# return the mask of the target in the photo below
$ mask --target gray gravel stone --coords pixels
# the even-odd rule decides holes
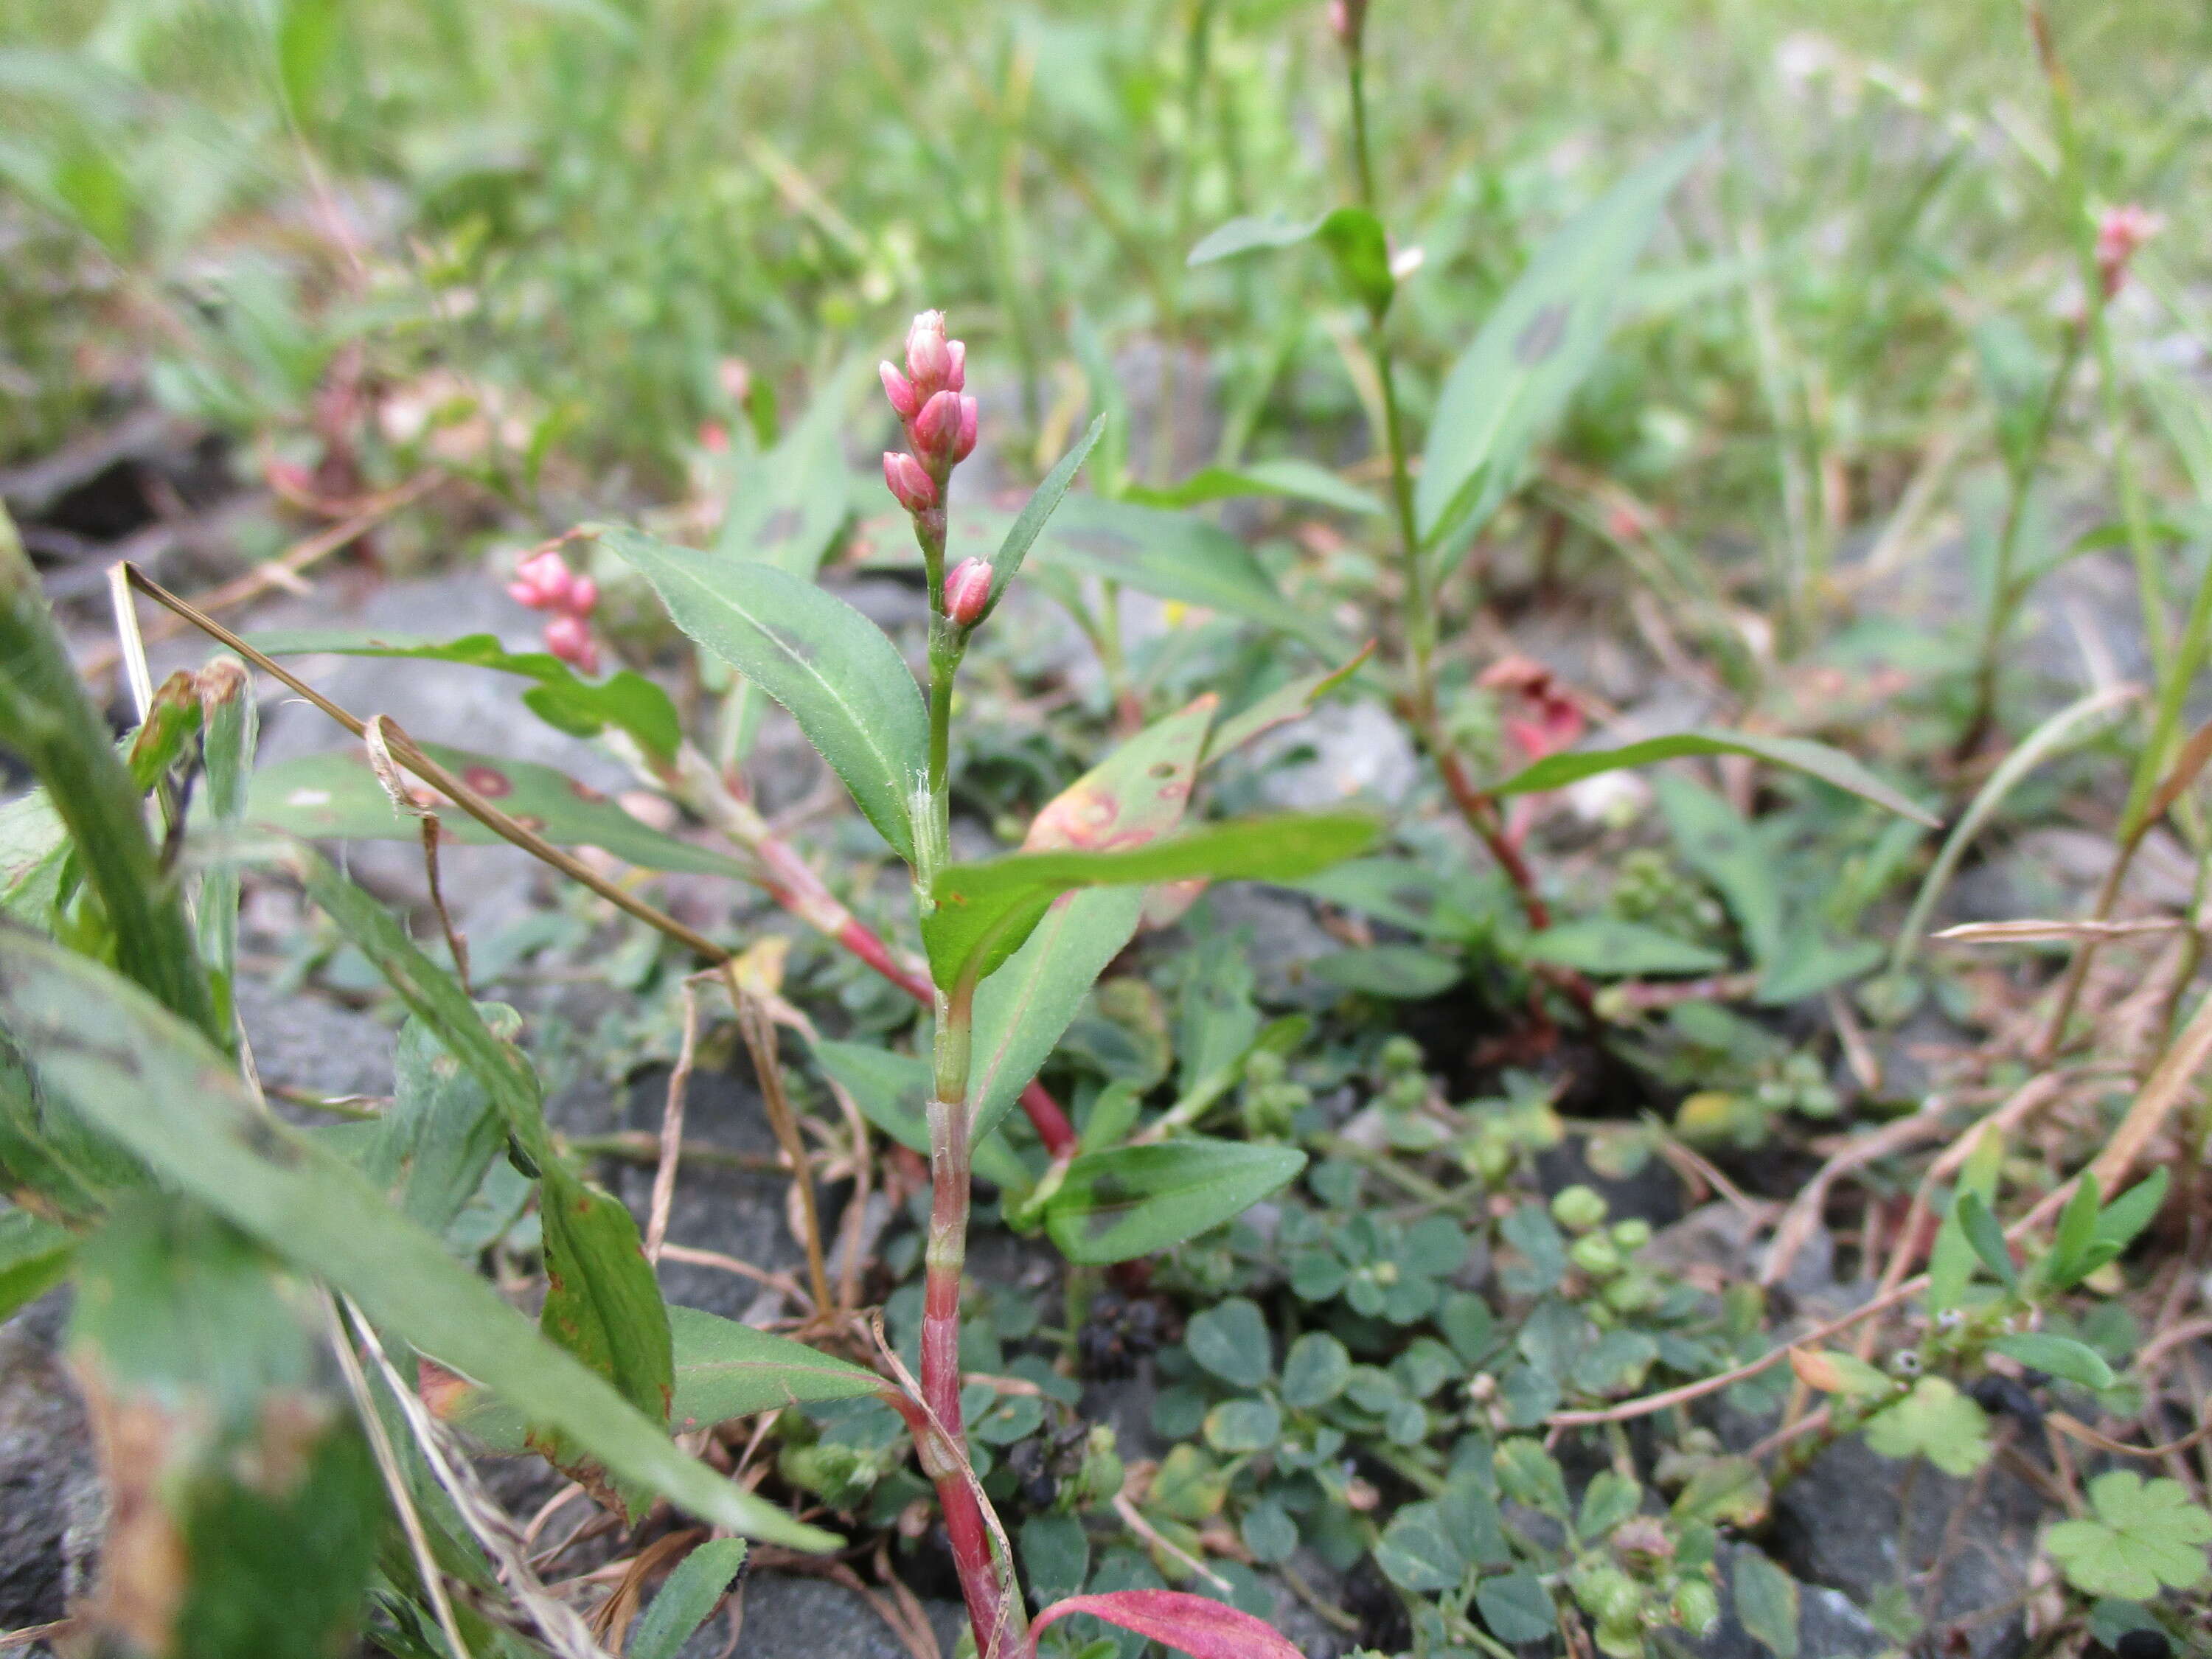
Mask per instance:
[[[1799,1653],[1805,1659],[1871,1659],[1893,1648],[1845,1594],[1814,1584],[1800,1585]],[[1771,1659],[1770,1652],[1750,1636],[1735,1616],[1730,1595],[1723,1593],[1723,1620],[1709,1637],[1683,1644],[1703,1659]],[[1718,1555],[1723,1583],[1732,1583],[1736,1561],[1755,1551],[1747,1545],[1723,1543]]]
[[[908,1649],[860,1595],[825,1579],[763,1573],[750,1577],[743,1589],[743,1625],[735,1650],[735,1659],[913,1659]],[[953,1654],[965,1620],[957,1603],[933,1600],[922,1603],[943,1655]],[[726,1622],[714,1619],[682,1651],[684,1659],[711,1659],[721,1653],[728,1635]]]
[[[83,1407],[58,1352],[66,1301],[58,1291],[0,1325],[0,1630],[45,1623],[63,1617],[69,1599],[87,1590],[105,1507]]]
[[[2035,1554],[2035,1534],[2045,1507],[2039,1495],[2022,1480],[1996,1465],[1966,1480],[1947,1476],[1923,1462],[1907,1480],[1908,1464],[1880,1457],[1855,1437],[1832,1448],[1777,1496],[1777,1557],[1802,1581],[1832,1587],[1863,1605],[1885,1587],[1903,1582],[1913,1591],[1935,1638],[1934,1651],[1972,1655],[1972,1659],[2012,1659],[2027,1645],[2022,1614],[1975,1618],[2021,1597]],[[1954,1631],[1966,1645],[1949,1645]]]

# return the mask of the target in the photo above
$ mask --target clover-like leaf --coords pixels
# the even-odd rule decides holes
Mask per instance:
[[[1982,1407],[1944,1378],[1923,1376],[1909,1395],[1870,1420],[1865,1431],[1868,1446],[1883,1456],[1902,1459],[1924,1455],[1940,1471],[1963,1477],[1980,1468],[1990,1455],[1987,1419]]]
[[[2161,1478],[2147,1483],[2134,1471],[2114,1469],[2095,1478],[2087,1489],[2094,1517],[2060,1522],[2045,1534],[2045,1547],[2075,1586],[2087,1595],[2141,1601],[2157,1595],[2162,1586],[2184,1590],[2202,1583],[2208,1572],[2206,1545],[2212,1540],[2212,1513],[2191,1502],[2179,1481]]]

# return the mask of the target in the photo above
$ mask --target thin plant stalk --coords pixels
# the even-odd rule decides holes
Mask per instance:
[[[2019,541],[2026,520],[2028,499],[2047,449],[2056,416],[2081,357],[2084,331],[2079,324],[2069,329],[2063,357],[2039,404],[2032,427],[2018,459],[2007,467],[2008,498],[1997,544],[1987,616],[1977,659],[1972,708],[1953,751],[1954,758],[1962,762],[1971,757],[1984,743],[1996,720],[2002,650],[2013,618],[2027,592],[2014,574]]]
[[[961,1402],[960,1305],[970,1204],[972,1122],[969,1088],[975,983],[973,976],[935,985],[933,1085],[927,1112],[931,1149],[932,1204],[925,1244],[919,1412],[908,1415],[922,1467],[936,1490],[980,1659],[1012,1659],[1025,1632],[1022,1607],[1001,1574],[966,1447]],[[885,456],[887,482],[908,512],[923,557],[931,613],[928,644],[927,767],[912,795],[916,902],[927,915],[937,873],[950,854],[950,723],[955,683],[970,629],[988,606],[988,571],[967,563],[949,581],[945,568],[946,506],[953,469],[972,446],[975,409],[962,396],[965,348],[945,339],[942,316],[928,312],[916,319],[907,345],[911,382],[884,364],[885,390],[907,422],[910,453]],[[950,398],[963,412],[960,441],[949,437],[940,419]]]
[[[1540,930],[1550,925],[1549,908],[1537,892],[1533,872],[1506,830],[1493,800],[1474,783],[1439,726],[1433,675],[1436,619],[1425,551],[1413,504],[1408,444],[1395,386],[1393,356],[1385,328],[1386,308],[1370,312],[1370,333],[1385,446],[1390,464],[1393,514],[1400,543],[1402,628],[1407,654],[1407,690],[1400,705],[1417,738],[1436,763],[1456,808],[1506,874],[1530,927]],[[1362,38],[1356,21],[1344,39],[1350,101],[1352,148],[1361,206],[1379,216],[1369,131]]]
[[[2152,732],[2139,754],[2116,837],[2115,858],[2096,898],[2092,919],[2106,920],[2116,902],[2134,855],[2151,825],[2149,806],[2179,731],[2183,699],[2203,659],[2208,629],[2212,623],[2212,583],[2200,583],[2179,642],[2170,639],[2164,574],[2128,437],[2117,357],[2110,328],[2107,284],[2098,255],[2097,228],[2092,216],[2074,88],[2056,46],[2048,15],[2040,0],[2025,0],[2026,20],[2050,96],[2060,163],[2059,191],[2082,282],[2085,327],[2098,362],[2101,411],[2112,448],[2112,464],[2127,541],[2133,562],[2156,692]],[[2062,1046],[2094,955],[2096,941],[2088,938],[2077,945],[2035,1053],[2046,1059]]]

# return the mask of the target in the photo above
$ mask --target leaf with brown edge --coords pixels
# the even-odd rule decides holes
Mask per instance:
[[[1097,978],[1135,933],[1143,901],[1137,892],[1109,889],[1073,895],[1054,906],[1021,950],[978,990],[975,1006],[972,1097],[975,1103],[975,1136],[979,1145],[1047,1060]],[[1209,693],[1131,738],[1046,805],[1033,820],[1025,850],[1139,846],[1175,829],[1182,820],[1219,700]]]
[[[549,1289],[539,1322],[544,1334],[609,1381],[643,1414],[655,1422],[667,1422],[673,1395],[674,1370],[669,1318],[653,1269],[642,1253],[635,1219],[621,1202],[555,1161],[545,1167],[540,1203]],[[556,1437],[548,1455],[564,1467],[576,1460],[575,1447]]]
[[[1160,1589],[1129,1589],[1068,1597],[1041,1612],[1031,1626],[1030,1652],[1035,1655],[1036,1638],[1054,1622],[1073,1614],[1088,1614],[1200,1659],[1304,1659],[1297,1647],[1270,1625],[1249,1613],[1198,1595]]]

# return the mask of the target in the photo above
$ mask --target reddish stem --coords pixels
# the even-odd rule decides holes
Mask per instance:
[[[902,966],[884,940],[838,903],[810,868],[781,839],[766,835],[753,844],[768,872],[767,891],[781,906],[824,931],[873,970],[927,1006],[933,1003],[935,991],[929,981]],[[1078,1135],[1063,1109],[1042,1085],[1032,1079],[1020,1097],[1021,1105],[1051,1158],[1072,1158],[1078,1148]]]
[[[1551,920],[1547,906],[1536,891],[1533,873],[1524,857],[1502,830],[1493,799],[1474,784],[1458,755],[1439,744],[1435,751],[1442,776],[1463,817],[1484,842],[1510,882],[1530,927],[1540,931],[1549,927]]]
[[[1006,1627],[997,1571],[992,1552],[988,1527],[961,1453],[949,1450],[928,1412],[902,1395],[892,1395],[890,1401],[906,1420],[927,1469],[941,1470],[932,1475],[972,1630],[995,1632],[991,1647],[978,1651],[994,1652],[1001,1659],[1012,1659],[1013,1632]]]

